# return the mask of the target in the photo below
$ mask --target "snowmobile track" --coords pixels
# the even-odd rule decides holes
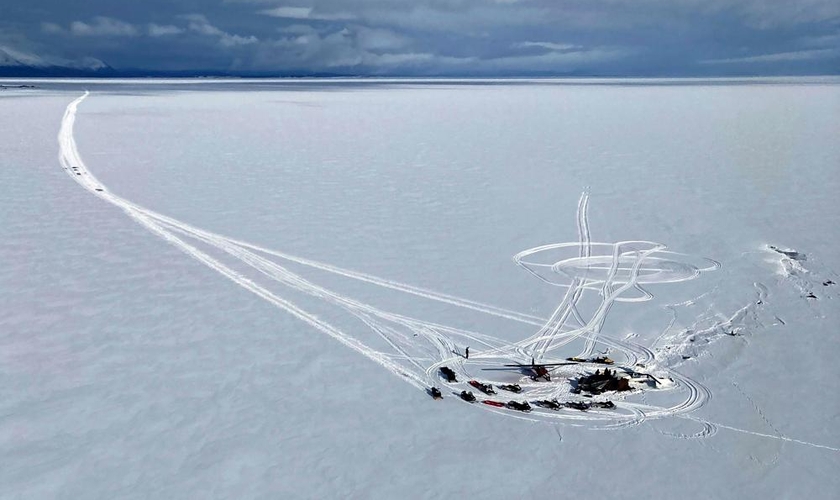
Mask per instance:
[[[437,380],[436,373],[443,364],[452,367],[463,382],[471,379],[462,357],[453,355],[458,345],[451,337],[456,336],[486,349],[469,357],[469,364],[502,357],[513,360],[532,357],[544,363],[551,352],[578,339],[585,341],[581,357],[590,357],[598,343],[622,352],[630,366],[654,361],[655,357],[649,348],[633,342],[613,338],[601,333],[605,320],[614,302],[641,302],[654,297],[642,285],[683,281],[696,278],[703,272],[718,269],[720,264],[709,259],[710,267],[699,267],[672,260],[683,255],[665,250],[665,245],[646,241],[627,241],[615,243],[592,243],[588,218],[589,193],[585,190],[578,204],[577,216],[578,242],[545,245],[520,252],[514,256],[515,263],[544,283],[567,288],[565,295],[548,320],[506,309],[287,254],[203,230],[140,206],[113,193],[88,170],[79,153],[73,132],[78,106],[90,95],[87,91],[67,105],[58,134],[59,162],[70,178],[94,196],[120,209],[144,228],[234,283],[367,358],[423,392]],[[486,335],[388,312],[320,286],[280,265],[267,256],[363,282],[508,320],[541,327],[534,335],[514,344]],[[475,406],[510,417],[531,421],[555,421],[586,422],[593,428],[612,429],[641,424],[647,420],[668,417],[686,418],[703,423],[704,429],[697,437],[711,436],[719,428],[837,451],[840,449],[793,439],[780,434],[770,435],[705,421],[689,415],[710,400],[712,394],[701,384],[665,366],[660,368],[674,380],[676,389],[687,391],[687,397],[680,403],[668,408],[618,401],[614,411],[552,412],[535,411],[527,416],[485,404]],[[197,241],[234,258],[240,264],[257,271],[262,278],[317,298],[346,311],[394,350],[394,354],[373,349],[364,342],[307,311],[192,244],[189,240]],[[579,251],[576,258],[558,260],[548,264],[525,260],[539,253],[575,248]],[[603,301],[589,320],[584,320],[577,306],[585,292],[597,292]],[[557,392],[552,384],[526,384],[522,386],[529,395],[549,397]],[[581,266],[582,274],[577,274],[567,283],[558,283],[554,278],[575,272]],[[594,248],[609,248],[610,254],[593,255]],[[621,296],[631,288],[641,293],[636,297]]]

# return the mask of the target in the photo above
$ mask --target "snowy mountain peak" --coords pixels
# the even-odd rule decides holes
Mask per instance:
[[[33,54],[24,53],[4,46],[0,46],[0,66],[27,66],[42,67],[47,65],[41,58]]]
[[[112,72],[113,68],[102,60],[90,56],[77,59],[67,59],[56,57],[45,57],[4,46],[0,46],[0,76],[52,76],[56,74],[70,73],[75,76],[80,74]]]

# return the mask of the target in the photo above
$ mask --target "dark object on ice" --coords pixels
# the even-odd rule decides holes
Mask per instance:
[[[817,299],[817,296],[812,293],[814,292],[810,292],[804,297],[811,299]]]
[[[541,378],[547,381],[551,380],[548,367],[570,365],[574,362],[543,364],[536,364],[532,357],[531,364],[507,364],[502,366],[509,367],[515,367],[528,373],[529,373],[532,380],[536,381]]]
[[[626,391],[630,390],[629,379],[617,376],[616,371],[611,371],[606,367],[603,372],[596,370],[595,374],[579,377],[576,382],[576,390],[594,394],[598,394],[608,391]]]
[[[637,372],[633,371],[634,372],[630,372],[630,376],[635,379],[640,378],[646,378],[654,383],[654,386],[661,384],[660,380],[653,376],[653,375],[646,373]]]
[[[460,394],[461,399],[468,402],[475,402],[476,398],[472,392],[466,391],[462,391]]]
[[[500,389],[515,393],[520,393],[522,390],[519,384],[505,384],[503,385],[497,385]]]
[[[611,401],[607,400],[609,401],[597,402],[593,402],[591,406],[606,409],[613,409],[615,408],[615,404]]]
[[[530,405],[526,402],[509,401],[506,405],[509,409],[525,412],[530,412],[532,409]]]
[[[446,381],[450,383],[457,382],[457,380],[455,372],[446,366],[442,366],[440,369],[440,373],[442,374]]]
[[[685,360],[691,359],[691,356],[683,355],[682,354],[682,359]]]
[[[835,282],[831,280],[827,280],[823,282],[823,286],[826,286],[835,285]]]
[[[560,403],[555,399],[553,400],[544,400],[534,401],[535,405],[540,407],[550,409],[555,411],[560,409],[561,407]]]
[[[505,405],[504,403],[496,401],[488,400],[484,400],[483,402],[484,404],[496,407],[504,407]]]
[[[37,88],[33,85],[0,85],[0,89],[6,90],[7,89],[33,89]]]
[[[465,359],[469,359],[469,348],[468,345],[465,349]]]
[[[577,402],[565,402],[564,405],[568,408],[576,409],[582,411],[587,411],[591,406],[589,403],[585,402],[575,401]]]
[[[798,252],[794,250],[783,250],[770,244],[769,248],[793,260],[800,261],[807,261],[806,255]]]
[[[579,363],[585,363],[583,362],[610,365],[614,364],[614,360],[608,357],[604,356],[598,356],[598,357],[586,359],[578,357],[571,357],[566,360]]]
[[[434,400],[435,399],[442,399],[443,397],[441,391],[436,387],[431,387],[428,391],[428,392]]]
[[[490,384],[481,383],[475,380],[471,380],[467,383],[475,388],[486,394],[491,395],[496,393]]]
[[[96,191],[102,192],[104,190],[101,188],[96,188]]]
[[[544,365],[537,365],[532,362],[531,369],[533,373],[531,377],[535,382],[539,378],[544,378],[545,381],[550,381],[550,375],[546,366]]]

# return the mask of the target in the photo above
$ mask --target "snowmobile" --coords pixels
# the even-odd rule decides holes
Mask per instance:
[[[586,411],[590,408],[590,404],[585,402],[581,402],[577,401],[578,402],[565,402],[564,405],[565,407],[575,409],[582,411]]]
[[[441,391],[436,387],[431,387],[428,391],[431,396],[434,399],[442,399],[443,397]]]
[[[608,400],[609,401],[597,402],[593,402],[591,405],[594,407],[606,409],[614,409],[616,406],[613,402]]]
[[[534,401],[534,404],[540,407],[550,409],[555,411],[560,409],[561,407],[560,403],[555,399],[553,400],[546,400]]]
[[[439,370],[447,382],[451,383],[453,382],[457,382],[456,373],[447,366],[442,366]]]
[[[530,412],[532,409],[528,402],[509,401],[506,405],[507,408],[519,411],[526,412]]]
[[[472,392],[467,391],[463,390],[460,394],[461,399],[468,402],[475,402],[476,398]]]
[[[468,383],[475,388],[486,394],[491,395],[496,394],[494,390],[490,384],[484,384],[479,382],[475,380],[470,380]]]
[[[505,384],[503,385],[498,385],[497,387],[503,390],[504,390],[515,393],[520,393],[522,390],[519,384]]]

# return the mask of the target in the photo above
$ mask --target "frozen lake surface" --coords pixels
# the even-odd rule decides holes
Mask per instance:
[[[0,497],[45,498],[405,498],[646,495],[651,498],[831,498],[840,494],[840,383],[837,378],[840,264],[840,79],[745,80],[325,81],[26,81],[37,89],[0,89],[0,232]],[[586,390],[588,377],[607,368],[626,390]],[[530,412],[483,402],[529,401]],[[471,378],[496,387],[488,396],[465,383]],[[551,377],[532,377],[531,359],[549,369]],[[440,367],[451,367],[459,381],[445,383]],[[432,400],[425,390],[439,386],[444,399]],[[459,399],[462,389],[476,394],[475,404]],[[520,384],[522,393],[503,391],[501,384]],[[559,409],[537,406],[556,399]]]

